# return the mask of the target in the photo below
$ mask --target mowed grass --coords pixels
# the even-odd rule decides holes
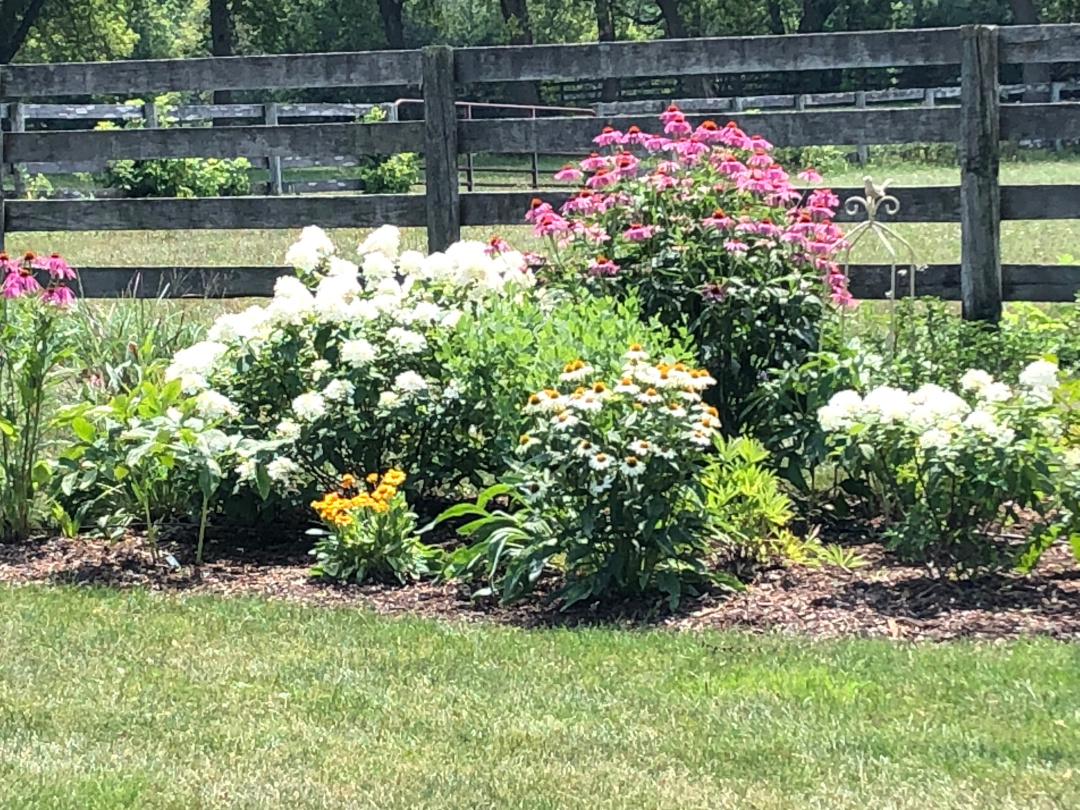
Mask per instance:
[[[676,634],[609,629],[524,631],[501,627],[383,618],[352,610],[311,608],[248,599],[176,598],[146,594],[31,586],[0,589],[0,808],[44,808],[271,808],[486,809],[799,808],[1071,808],[1080,806],[1080,647],[1043,639],[998,645],[965,643],[919,646],[868,640],[822,642],[731,634]]]
[[[79,266],[220,266],[281,265],[286,250],[299,232],[294,230],[132,231],[61,233],[9,233],[8,250],[59,251]],[[1080,256],[1080,221],[1049,220],[1034,222],[1006,222],[1002,224],[1003,261],[1010,263],[1058,263],[1063,257]],[[827,182],[837,187],[860,187],[867,172],[879,181],[892,177],[896,185],[956,185],[960,179],[958,168],[905,165],[855,169],[826,177]],[[944,263],[960,261],[960,232],[958,224],[938,224],[900,224],[895,227],[916,248],[916,260],[921,263]],[[1080,161],[1063,159],[1003,163],[1000,177],[1005,184],[1057,184],[1080,183]],[[543,250],[545,245],[533,237],[530,228],[520,225],[508,225],[495,228],[465,228],[464,237],[485,240],[495,231],[521,249]],[[367,231],[359,229],[337,229],[330,233],[344,251],[352,251]],[[867,239],[851,260],[865,262],[888,261],[884,251]],[[422,229],[406,229],[404,238],[407,246],[424,250],[426,237]]]

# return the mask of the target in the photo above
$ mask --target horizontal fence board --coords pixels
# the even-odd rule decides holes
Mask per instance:
[[[1006,140],[1036,138],[1052,138],[1068,140],[1080,138],[1080,102],[1063,102],[1061,103],[1006,105],[1001,107],[1001,139]]]
[[[142,105],[103,104],[23,104],[22,109],[25,120],[83,120],[88,121],[111,120],[137,120],[143,118],[144,112]],[[262,119],[264,104],[193,104],[165,108],[162,117],[183,123],[225,119]],[[279,120],[327,117],[361,117],[376,105],[369,104],[300,103],[279,105]],[[8,104],[0,104],[0,117],[7,114]]]
[[[229,157],[352,155],[407,151],[415,152],[423,150],[423,122],[418,122],[364,124],[329,124],[83,131],[66,131],[13,133],[4,138],[3,158],[5,162],[50,162],[191,157]]]
[[[172,60],[140,60],[105,62],[22,65],[14,64],[0,67],[0,97],[15,98],[101,94],[127,94],[209,89],[230,90],[418,85],[421,78],[420,51],[379,51],[369,52],[199,58]]]
[[[83,268],[79,270],[81,294],[89,298],[113,298],[127,296],[141,298],[226,298],[271,296],[276,278],[294,273],[290,267],[129,267]],[[1080,265],[1014,265],[1003,265],[1004,299],[1012,301],[1072,302],[1080,288]],[[926,266],[916,277],[916,295],[958,300],[960,296],[960,264],[943,264]],[[850,290],[857,299],[878,300],[887,298],[891,285],[891,267],[883,264],[857,264],[850,267]],[[901,296],[908,290],[907,276],[902,276],[899,283]]]
[[[1006,264],[1002,266],[1003,280],[1003,299],[1008,301],[1072,302],[1080,290],[1080,265],[1030,265]],[[961,300],[960,264],[928,265],[916,274],[916,296],[934,296],[948,300]],[[891,269],[889,265],[851,265],[849,289],[856,298],[867,300],[887,298],[891,285]],[[909,282],[906,274],[898,282],[900,296],[906,296]]]
[[[958,138],[959,113],[957,108],[911,108],[904,109],[745,114],[733,114],[731,118],[748,132],[760,134],[778,146],[886,144],[920,142],[952,142]],[[479,120],[460,122],[459,139],[461,152],[513,154],[555,153],[579,150],[587,152],[595,148],[592,140],[606,124],[622,130],[634,124],[646,131],[662,130],[655,118],[635,116],[620,116],[584,120],[568,118]]]
[[[1009,26],[998,28],[1000,61],[1007,64],[1070,62],[1080,61],[1080,24],[1063,24],[1061,25],[1037,25]]]
[[[456,78],[461,83],[536,80],[562,80],[652,77],[703,74],[719,74],[958,64],[960,56],[959,29],[912,29],[914,30],[695,39],[679,39],[523,47],[511,46],[457,49],[455,53]]]
[[[7,203],[7,231],[103,231],[126,230],[287,229],[315,224],[329,228],[356,227],[374,227],[391,222],[402,227],[422,226],[425,222],[425,197],[421,194],[403,195],[373,195],[164,199],[148,199],[12,201]]]

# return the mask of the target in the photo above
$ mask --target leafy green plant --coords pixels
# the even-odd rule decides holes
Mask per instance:
[[[829,432],[833,457],[848,476],[843,487],[885,520],[888,543],[904,557],[927,563],[934,573],[955,572],[963,575],[1035,563],[1047,537],[1074,536],[1077,512],[1068,507],[1077,461],[1063,442],[1063,424],[1054,405],[1053,391],[1058,385],[1056,365],[1038,360],[1021,372],[1019,390],[995,381],[986,371],[972,370],[961,381],[968,400],[930,383],[911,393],[883,385],[863,397],[851,390],[839,392],[820,412],[821,425]],[[1016,545],[1000,537],[1000,527],[1018,519],[1026,509],[1025,522],[1033,526],[1027,541]]]
[[[419,162],[416,153],[397,153],[388,156],[365,155],[360,159],[359,176],[363,193],[370,194],[393,194],[408,193],[419,181]],[[362,119],[366,123],[377,123],[386,119],[386,113],[380,106],[372,106]]]
[[[428,573],[437,554],[420,542],[416,515],[409,509],[405,494],[397,488],[407,480],[403,471],[391,469],[381,477],[371,473],[362,484],[349,474],[343,475],[339,491],[330,492],[311,504],[326,527],[308,532],[318,538],[310,553],[317,558],[312,574],[337,580],[362,582],[369,578],[396,578],[400,583]]]
[[[104,174],[103,181],[107,187],[121,189],[130,197],[187,197],[242,196],[250,193],[250,162],[245,158],[228,159],[206,158],[170,158],[164,159],[110,161]],[[166,128],[174,122],[167,115],[163,99],[157,99],[159,127]],[[127,122],[125,128],[141,128],[146,124],[143,119]],[[110,122],[100,122],[97,129],[110,129],[116,127]]]
[[[74,272],[57,256],[39,257],[30,252],[17,260],[0,251],[0,274],[4,274],[0,300],[0,539],[21,541],[27,539],[32,531],[39,495],[46,491],[51,473],[44,454],[49,444],[54,395],[75,355],[77,344],[68,306],[74,298],[66,283],[75,278]],[[47,286],[43,288],[37,276],[48,274]]]

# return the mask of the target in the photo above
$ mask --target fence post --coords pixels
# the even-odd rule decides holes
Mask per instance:
[[[860,144],[856,146],[857,162],[860,166],[865,166],[869,160],[869,146],[866,144]],[[856,109],[864,110],[867,106],[867,95],[866,91],[855,91],[855,105]]]
[[[270,156],[266,159],[269,173],[269,194],[279,197],[283,192],[282,169],[282,161],[280,156]],[[263,105],[263,123],[267,126],[278,126],[278,106],[276,102],[270,102]]]
[[[1060,103],[1063,86],[1063,82],[1051,82],[1049,100],[1052,103]],[[1061,139],[1056,137],[1053,142],[1053,152],[1061,152],[1063,143]]]
[[[159,128],[157,108],[154,100],[152,99],[143,103],[143,112],[144,128],[151,129],[155,129]]]
[[[447,46],[429,46],[423,49],[423,91],[425,126],[425,177],[428,245],[430,251],[441,251],[460,239],[460,219],[456,91],[453,48]]]
[[[4,250],[5,244],[6,216],[6,208],[4,184],[4,179],[6,172],[6,164],[4,161],[4,133],[2,125],[2,116],[0,116],[0,251]]]
[[[11,101],[8,106],[11,133],[25,133],[25,111],[21,103],[17,101]],[[13,163],[10,168],[13,180],[14,197],[18,199],[25,196],[25,179],[24,174],[25,168]]]
[[[960,213],[961,217],[961,282],[962,314],[965,319],[997,323],[1002,313],[1002,278],[1000,248],[1000,199],[999,176],[1000,124],[998,80],[998,32],[996,26],[965,26],[962,31],[960,155],[961,171]]]

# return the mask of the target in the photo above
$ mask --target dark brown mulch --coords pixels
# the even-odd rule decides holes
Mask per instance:
[[[434,584],[342,586],[313,580],[306,574],[310,559],[301,546],[287,544],[251,551],[211,552],[201,571],[194,571],[190,546],[172,545],[165,549],[179,566],[163,561],[156,566],[137,538],[113,545],[97,540],[50,539],[17,546],[0,544],[0,583],[66,583],[218,595],[257,595],[327,606],[363,606],[385,614],[408,614],[471,621],[481,620],[527,627],[582,624],[655,625],[674,629],[739,628],[757,632],[776,631],[816,637],[872,636],[911,640],[942,640],[961,637],[992,639],[1037,635],[1080,640],[1080,572],[1066,547],[1050,548],[1032,575],[991,577],[972,581],[930,579],[925,569],[899,564],[877,543],[867,543],[857,548],[867,564],[850,572],[835,568],[778,567],[760,572],[745,594],[711,593],[687,601],[674,613],[662,603],[629,602],[579,606],[563,612],[545,602],[542,594],[508,607],[473,601],[465,587],[454,584]]]

